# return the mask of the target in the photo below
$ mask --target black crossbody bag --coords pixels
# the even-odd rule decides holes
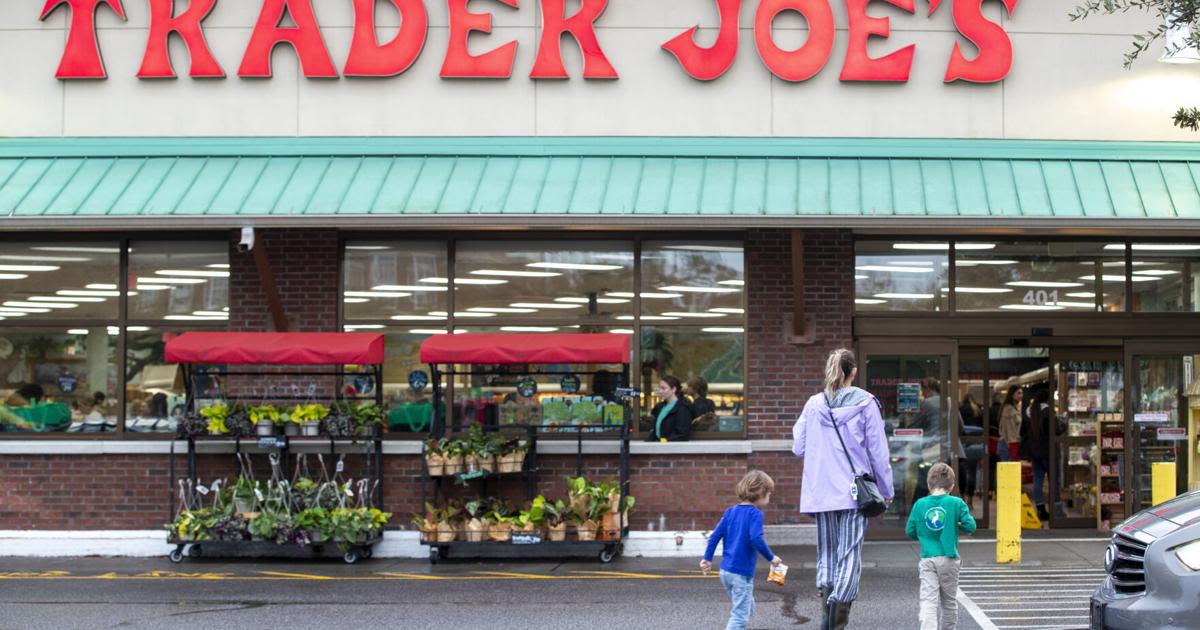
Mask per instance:
[[[861,474],[857,473],[855,466],[849,454],[830,407],[830,417],[846,458],[854,475],[854,482],[853,495],[857,502],[859,512],[868,519],[881,515],[886,511],[887,505],[879,490],[874,475],[865,473]],[[826,398],[828,406],[828,396]]]

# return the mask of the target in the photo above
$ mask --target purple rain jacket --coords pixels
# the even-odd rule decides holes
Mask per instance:
[[[804,460],[799,512],[807,514],[830,511],[857,509],[857,503],[851,494],[855,474],[869,473],[873,475],[884,498],[890,500],[894,497],[893,480],[889,449],[877,400],[867,392],[856,387],[847,387],[837,391],[828,403],[824,392],[811,396],[793,428],[793,453]],[[852,473],[833,425],[835,420],[856,468]]]

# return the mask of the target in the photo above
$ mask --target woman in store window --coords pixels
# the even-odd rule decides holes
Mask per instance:
[[[810,397],[793,429],[793,453],[804,460],[799,511],[816,516],[818,541],[817,584],[824,619],[819,627],[843,629],[847,626],[851,604],[857,599],[866,519],[858,509],[857,499],[852,492],[855,476],[863,474],[872,474],[884,499],[890,503],[894,494],[889,448],[878,401],[869,393],[852,385],[857,372],[855,357],[849,349],[837,349],[828,356],[825,374],[825,390]]]
[[[1022,421],[1021,404],[1023,397],[1023,391],[1019,385],[1011,385],[1008,390],[1001,408],[1000,417],[1000,440],[997,450],[997,455],[1001,461],[1015,461],[1019,458],[1018,454]]]
[[[1050,389],[1042,388],[1033,395],[1033,400],[1028,410],[1028,417],[1021,427],[1020,433],[1021,439],[1020,455],[1031,462],[1033,475],[1033,499],[1039,518],[1043,520],[1049,520],[1049,513],[1045,504],[1044,485],[1049,466],[1049,441],[1050,419],[1054,414],[1049,403],[1050,397]]]
[[[708,396],[708,385],[705,379],[698,376],[691,379],[687,383],[691,400],[691,404],[694,416],[693,427],[697,430],[712,430],[717,422],[716,405]]]
[[[652,432],[646,440],[651,442],[666,441],[685,441],[689,439],[694,414],[690,404],[683,395],[683,387],[678,378],[668,375],[662,377],[654,391],[661,401],[651,411]]]

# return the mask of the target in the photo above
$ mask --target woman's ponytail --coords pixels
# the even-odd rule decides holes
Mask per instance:
[[[845,385],[856,365],[855,356],[851,350],[844,348],[840,348],[831,352],[827,360],[825,371],[825,390],[831,395]]]

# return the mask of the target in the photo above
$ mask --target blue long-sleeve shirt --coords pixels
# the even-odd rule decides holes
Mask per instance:
[[[715,529],[709,538],[704,559],[711,562],[718,542],[724,540],[720,570],[748,577],[753,577],[756,565],[755,550],[770,562],[775,556],[763,538],[764,523],[762,510],[753,505],[740,504],[728,508]]]

